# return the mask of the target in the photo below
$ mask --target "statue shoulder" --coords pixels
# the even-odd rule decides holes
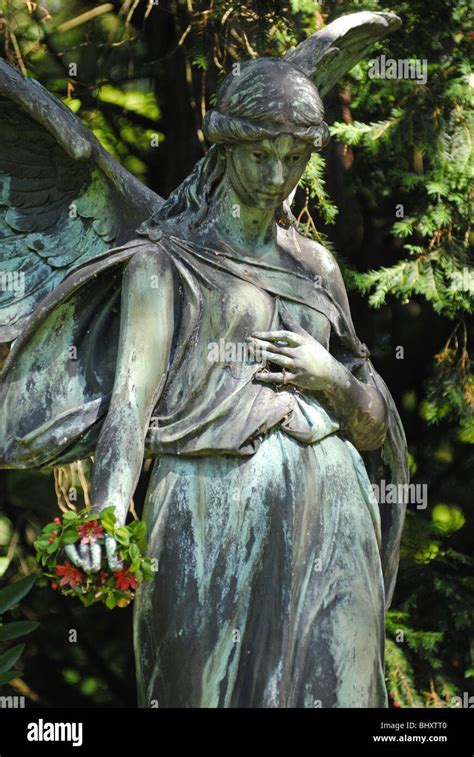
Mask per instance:
[[[336,294],[342,289],[345,294],[345,287],[339,265],[333,253],[321,244],[301,234],[294,228],[284,229],[281,238],[282,244],[292,256],[296,260],[310,270],[314,277],[320,277],[319,283],[325,288]]]
[[[128,277],[132,277],[136,283],[141,282],[148,282],[148,276],[154,276],[163,277],[167,280],[172,274],[173,268],[171,256],[171,244],[167,244],[167,240],[164,235],[159,242],[154,242],[146,240],[135,240],[136,247],[129,259],[125,270]],[[152,287],[154,280],[152,277]]]

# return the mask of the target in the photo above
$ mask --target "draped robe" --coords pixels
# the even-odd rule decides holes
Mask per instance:
[[[344,707],[387,706],[383,676],[384,608],[390,602],[395,582],[405,503],[377,504],[372,483],[407,483],[406,442],[398,413],[388,389],[371,364],[367,348],[359,341],[340,292],[325,272],[318,283],[313,263],[300,250],[292,266],[282,267],[166,234],[156,241],[135,240],[78,269],[43,301],[14,345],[1,375],[2,424],[0,446],[0,466],[16,468],[54,466],[92,455],[112,396],[119,333],[121,273],[134,253],[145,250],[168,256],[172,264],[175,308],[173,336],[166,375],[145,439],[145,455],[155,459],[144,510],[149,532],[149,554],[157,558],[158,569],[154,581],[139,588],[133,610],[139,705],[173,707]],[[253,378],[260,365],[251,359],[212,359],[212,345],[243,345],[253,331],[283,328],[287,311],[360,380],[378,387],[389,410],[388,430],[382,449],[360,454],[344,433],[340,423],[315,392],[260,383]]]

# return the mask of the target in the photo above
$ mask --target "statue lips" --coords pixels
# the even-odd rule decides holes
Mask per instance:
[[[268,192],[264,190],[258,190],[256,194],[258,198],[262,201],[267,205],[274,206],[276,207],[283,201],[284,197],[281,192],[279,193],[274,193]]]

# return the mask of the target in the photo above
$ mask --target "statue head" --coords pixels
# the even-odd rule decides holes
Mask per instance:
[[[200,224],[205,217],[215,189],[226,172],[231,185],[241,201],[254,207],[267,208],[274,207],[278,218],[288,221],[292,218],[288,207],[283,207],[283,203],[299,181],[311,153],[325,146],[329,138],[329,130],[323,119],[324,109],[317,88],[308,77],[292,65],[280,59],[262,58],[240,64],[237,71],[227,76],[218,90],[215,108],[207,112],[203,122],[204,133],[212,145],[207,155],[196,166],[192,173],[157,211],[151,219],[155,224],[180,217],[180,223],[188,221],[194,226]],[[150,227],[149,222],[140,231],[145,234]]]
[[[203,124],[204,132],[212,145],[205,158],[198,162],[193,171],[138,231],[147,235],[168,220],[183,227],[199,225],[206,216],[215,190],[228,168],[234,190],[244,202],[264,207],[276,204],[275,215],[280,222],[287,224],[293,220],[288,204],[283,202],[297,183],[311,152],[323,148],[330,134],[323,118],[324,113],[321,99],[330,91],[331,87],[363,57],[373,44],[401,25],[400,19],[392,13],[363,12],[342,16],[298,44],[281,58],[262,58],[235,65],[219,89],[215,107],[206,114]],[[291,165],[284,182],[277,172]],[[265,198],[265,186],[271,189]]]
[[[233,144],[241,142],[250,142],[274,138],[282,134],[291,134],[313,150],[320,149],[327,143],[329,136],[328,128],[323,120],[324,108],[316,87],[308,77],[290,64],[278,58],[261,58],[238,65],[236,72],[228,75],[218,90],[216,107],[206,113],[203,123],[203,131],[210,142],[221,144]]]
[[[225,79],[218,92],[216,107],[206,113],[203,124],[205,136],[220,148],[220,159],[224,158],[227,177],[240,200],[249,205],[262,208],[280,206],[298,183],[312,151],[321,149],[329,139],[328,127],[323,119],[324,113],[323,105],[316,88],[309,78],[287,62],[272,58],[263,58],[242,64]]]

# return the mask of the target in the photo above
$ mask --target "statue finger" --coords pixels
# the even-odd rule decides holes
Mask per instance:
[[[265,372],[267,373],[260,372],[254,375],[256,379],[265,383],[270,383],[287,384],[292,382],[296,375],[285,370],[285,373],[281,372]]]
[[[261,350],[260,355],[264,358],[271,362],[281,366],[287,369],[291,369],[295,367],[294,364],[293,359],[284,355],[275,352],[271,352],[267,350]]]
[[[99,572],[101,565],[101,546],[97,543],[95,543],[90,546],[91,566],[90,570],[93,572]]]
[[[109,566],[112,571],[121,570],[123,567],[123,561],[117,557],[117,544],[113,537],[106,536],[105,542],[106,546],[106,552]]]
[[[91,560],[90,545],[84,544],[79,546],[79,553],[81,557],[83,562],[83,566],[86,571],[91,571]]]
[[[265,349],[282,354],[287,354],[286,351],[289,350],[293,350],[295,346],[289,345],[278,345],[273,343],[269,341],[254,337],[250,343],[251,347],[260,353],[262,349]]]
[[[304,341],[302,336],[294,332],[286,330],[279,330],[275,331],[261,331],[253,332],[251,336],[270,341],[283,341],[292,346],[300,346]]]
[[[65,546],[65,553],[68,558],[72,564],[79,568],[83,568],[83,561],[79,554],[75,545],[71,544]]]

